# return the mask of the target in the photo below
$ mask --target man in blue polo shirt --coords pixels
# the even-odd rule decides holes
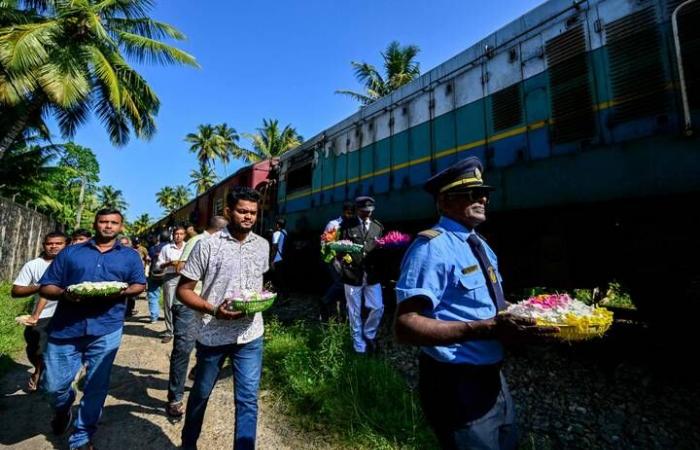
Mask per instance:
[[[58,435],[65,433],[70,426],[72,418],[71,407],[76,395],[71,384],[84,362],[87,366],[83,397],[80,404],[69,443],[71,449],[92,449],[91,438],[95,432],[108,391],[111,369],[121,340],[127,297],[137,295],[143,291],[146,283],[143,264],[138,253],[131,248],[124,246],[116,239],[123,227],[123,215],[116,209],[103,209],[97,212],[94,223],[95,237],[84,243],[71,246],[58,254],[53,263],[40,280],[40,295],[50,300],[58,300],[58,306],[48,329],[48,342],[44,357],[45,370],[44,387],[52,402],[55,412],[51,423],[54,433]],[[87,281],[111,281],[128,283],[128,287],[117,294],[107,297],[78,299],[66,292],[68,286]]]
[[[516,448],[513,402],[501,372],[503,353],[501,339],[541,337],[557,332],[555,328],[537,327],[534,321],[499,312],[507,307],[502,288],[496,255],[475,230],[486,218],[486,208],[491,188],[483,183],[481,162],[475,157],[469,157],[437,174],[426,183],[425,188],[435,198],[441,218],[432,229],[421,232],[404,257],[396,290],[398,304],[395,328],[398,341],[421,346],[422,350],[419,360],[419,392],[426,419],[436,433],[442,449],[478,449],[503,450]]]

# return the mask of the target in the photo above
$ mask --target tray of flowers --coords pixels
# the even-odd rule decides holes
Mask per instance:
[[[128,287],[128,284],[123,282],[109,281],[104,281],[102,282],[84,282],[68,286],[66,290],[72,295],[79,298],[86,297],[105,297],[117,294]]]
[[[246,314],[252,314],[264,311],[271,307],[275,300],[276,300],[277,294],[271,291],[263,290],[262,292],[250,291],[242,291],[241,293],[235,294],[233,298],[228,299],[227,309],[231,311],[240,311]]]
[[[511,306],[505,311],[515,316],[535,319],[538,325],[547,326],[555,326],[560,329],[560,333],[554,336],[560,339],[568,341],[580,341],[602,336],[610,327],[613,321],[613,313],[605,308],[587,305],[580,301],[572,298],[566,294],[542,294],[527,299]]]

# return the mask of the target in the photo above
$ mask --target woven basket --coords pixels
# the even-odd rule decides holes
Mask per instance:
[[[276,300],[276,296],[275,296],[268,299],[247,301],[243,300],[238,300],[234,299],[230,301],[229,306],[229,310],[234,311],[240,311],[246,314],[252,314],[264,311],[271,307],[275,300]]]
[[[602,337],[609,328],[609,324],[605,325],[591,325],[585,328],[578,327],[573,325],[555,325],[560,329],[560,333],[556,335],[557,338],[566,341],[582,341],[600,337]]]

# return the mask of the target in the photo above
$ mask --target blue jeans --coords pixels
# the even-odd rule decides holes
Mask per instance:
[[[168,402],[178,402],[182,400],[187,374],[187,370],[190,356],[195,342],[191,328],[195,319],[193,310],[186,306],[178,302],[172,306],[172,313],[174,329],[174,333],[173,350],[170,357],[170,367],[168,391]]]
[[[149,305],[150,316],[151,320],[156,321],[158,320],[160,313],[160,303],[161,289],[162,283],[156,282],[149,280],[147,286],[147,297]]]
[[[73,432],[69,438],[70,447],[78,447],[90,441],[96,429],[108,391],[112,366],[121,341],[122,328],[103,336],[88,336],[66,339],[49,339],[44,354],[45,370],[43,380],[43,386],[56,412],[64,412],[70,409],[75,399],[75,392],[70,386],[84,363],[87,367],[83,395],[78,410]]]
[[[247,344],[234,344],[212,347],[197,343],[197,370],[194,384],[187,403],[185,422],[182,432],[182,445],[184,449],[196,449],[196,443],[200,434],[208,399],[213,389],[222,366],[227,356],[232,359],[234,381],[235,420],[234,449],[239,450],[255,449],[255,445],[257,424],[258,390],[262,366],[263,338],[261,337]]]

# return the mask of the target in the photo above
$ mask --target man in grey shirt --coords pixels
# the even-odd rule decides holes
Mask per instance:
[[[186,449],[195,449],[200,434],[208,399],[226,357],[231,357],[234,375],[235,421],[234,447],[239,450],[255,449],[257,419],[257,401],[262,362],[263,344],[263,320],[260,312],[250,316],[228,309],[229,299],[239,296],[242,291],[262,291],[264,274],[269,268],[269,243],[263,238],[251,232],[258,216],[259,194],[250,188],[238,187],[227,195],[225,213],[230,225],[196,244],[180,274],[181,279],[176,293],[183,303],[198,312],[194,325],[197,353],[197,371],[193,387],[188,399],[182,436],[182,446]],[[199,279],[203,281],[201,296],[193,291]]]

